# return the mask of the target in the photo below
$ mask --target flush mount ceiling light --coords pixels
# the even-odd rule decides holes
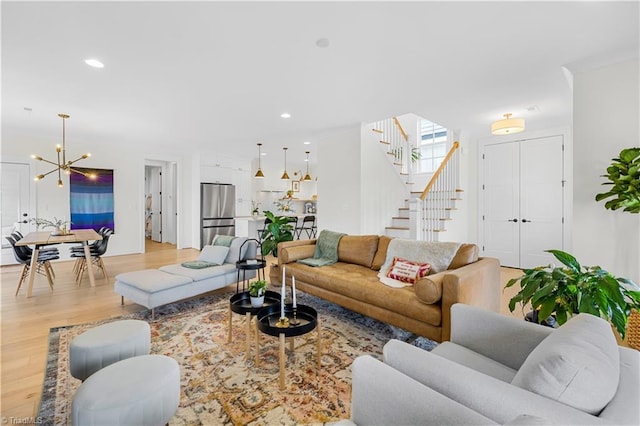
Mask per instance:
[[[281,118],[285,118],[286,119],[291,117],[291,115],[290,114],[285,112],[286,113],[282,113],[281,116],[280,114]]]
[[[57,162],[53,162],[36,155],[32,155],[31,157],[39,161],[43,161],[56,166],[56,168],[44,174],[37,175],[34,179],[36,181],[42,180],[46,176],[54,172],[58,171],[58,187],[62,187],[63,185],[61,178],[61,171],[70,176],[72,172],[77,173],[92,179],[95,179],[96,175],[85,173],[71,167],[76,162],[91,156],[90,152],[83,155],[75,160],[67,162],[66,157],[65,128],[65,120],[70,116],[66,114],[57,114],[63,121],[62,146],[58,145],[56,146],[57,158]]]
[[[262,143],[257,143],[257,144],[259,151],[258,162],[259,160],[258,169],[254,177],[257,178],[264,178],[264,175],[261,169],[261,155],[262,157],[261,149]]]
[[[309,151],[306,151],[306,160],[305,160],[307,164],[306,165],[306,174],[303,179],[305,181],[311,181],[312,179],[309,173]]]
[[[285,180],[289,180],[290,178],[287,172],[286,167],[287,169],[286,159],[287,147],[283,147],[284,153],[284,172],[282,176],[281,175],[281,179]]]
[[[325,48],[329,47],[330,43],[330,42],[328,38],[321,38],[317,40],[316,41],[316,46],[320,48]]]
[[[504,114],[504,119],[492,123],[491,128],[491,133],[495,135],[504,135],[518,133],[524,131],[525,127],[525,123],[524,119],[518,118],[509,118],[513,115],[510,113],[506,113],[508,114]]]
[[[85,63],[90,66],[96,68],[104,68],[104,64],[98,60],[97,59],[89,58],[90,59],[85,59]]]

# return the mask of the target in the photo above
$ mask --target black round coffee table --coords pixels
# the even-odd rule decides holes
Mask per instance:
[[[317,329],[317,375],[319,375],[321,366],[321,331],[319,318],[316,310],[310,306],[298,304],[295,310],[291,304],[285,304],[284,314],[289,321],[289,326],[280,328],[276,325],[281,315],[280,303],[263,308],[258,312],[256,317],[258,330],[268,335],[279,337],[279,375],[280,389],[285,389],[285,338],[290,338],[290,350],[293,351],[294,347],[294,337],[303,335],[308,333],[314,329]],[[255,364],[258,365],[259,361],[259,356],[260,338],[258,332],[256,335],[256,351]]]
[[[245,356],[247,359],[250,355],[251,337],[251,316],[257,314],[260,310],[277,305],[278,309],[280,305],[281,297],[279,293],[272,291],[266,291],[263,306],[255,308],[251,306],[251,304],[249,292],[237,293],[231,297],[229,303],[230,311],[229,315],[228,338],[228,342],[230,343],[232,339],[232,313],[236,313],[241,315],[245,315],[246,319],[246,330],[245,334],[246,342],[246,352]]]

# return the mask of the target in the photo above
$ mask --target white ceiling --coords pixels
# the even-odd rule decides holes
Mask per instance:
[[[57,113],[68,112],[67,135],[91,143],[135,144],[150,150],[192,146],[197,150],[219,149],[231,155],[256,154],[256,142],[262,141],[264,151],[280,155],[282,146],[290,146],[289,158],[304,158],[302,141],[318,141],[323,133],[404,113],[417,113],[444,126],[488,137],[490,123],[507,111],[526,119],[528,130],[570,124],[572,92],[562,67],[578,69],[623,57],[639,55],[639,2],[284,2],[2,2],[2,122],[3,144],[26,138],[57,143],[61,131]],[[105,69],[92,69],[83,63],[89,56],[102,60]],[[315,46],[320,37],[331,41],[328,49]],[[288,120],[279,117],[284,111],[293,115]]]

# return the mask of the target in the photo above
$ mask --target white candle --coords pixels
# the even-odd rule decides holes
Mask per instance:
[[[296,297],[295,280],[295,276],[292,276],[292,305],[294,309],[297,307],[296,302]]]

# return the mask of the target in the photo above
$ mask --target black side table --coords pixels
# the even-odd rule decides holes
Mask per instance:
[[[260,259],[252,259],[238,260],[236,263],[237,274],[236,289],[236,294],[239,293],[240,274],[242,270],[242,292],[245,292],[245,284],[248,290],[248,281],[246,278],[246,271],[255,270],[257,271],[257,279],[267,280],[264,269],[266,266],[266,261],[262,255],[260,242],[256,239],[247,239],[242,245],[239,252],[242,253],[242,248],[247,242],[252,241],[257,244],[257,250],[260,254]]]

